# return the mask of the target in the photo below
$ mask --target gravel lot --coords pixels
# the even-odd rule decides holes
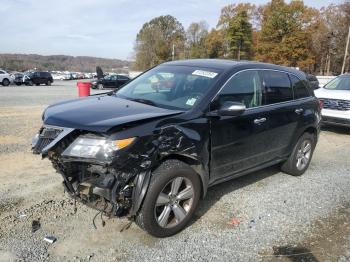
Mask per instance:
[[[211,188],[206,197],[201,203],[195,219],[189,227],[177,235],[166,239],[157,239],[146,234],[134,224],[127,230],[120,232],[128,222],[124,220],[104,218],[106,225],[102,226],[100,217],[96,218],[97,230],[92,227],[92,220],[97,212],[79,204],[75,215],[73,201],[64,194],[61,184],[61,177],[55,173],[48,160],[42,160],[30,153],[30,140],[41,125],[41,112],[51,102],[77,97],[76,82],[56,82],[50,87],[42,86],[36,87],[19,86],[0,87],[0,261],[126,261],[260,261],[350,261],[350,129],[340,128],[325,128],[322,133],[309,169],[302,177],[292,177],[280,172],[277,167],[269,168]],[[42,240],[47,235],[54,235],[58,239],[53,245]],[[32,234],[32,220],[40,220],[41,228]]]

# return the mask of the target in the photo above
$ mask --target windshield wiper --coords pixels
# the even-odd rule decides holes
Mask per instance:
[[[135,98],[133,99],[129,99],[129,100],[141,103],[146,104],[153,106],[157,106],[158,105],[154,102],[150,100],[146,99],[139,98]]]

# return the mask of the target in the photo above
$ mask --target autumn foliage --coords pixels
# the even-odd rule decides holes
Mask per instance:
[[[233,4],[223,7],[216,28],[209,29],[208,24],[204,21],[191,23],[186,31],[177,19],[171,16],[160,16],[144,24],[137,36],[135,47],[135,67],[143,70],[165,61],[174,59],[207,58],[243,59],[261,61],[299,68],[305,71],[320,74],[339,74],[345,49],[345,41],[350,23],[350,1],[347,0],[337,5],[333,4],[319,9],[308,7],[302,1],[294,0],[287,2],[283,0],[272,0],[266,4],[261,6],[248,3]],[[350,60],[346,61],[346,71],[350,70]]]

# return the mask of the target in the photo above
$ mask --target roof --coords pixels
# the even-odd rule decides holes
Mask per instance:
[[[280,70],[292,73],[300,76],[305,77],[305,74],[301,71],[288,67],[265,63],[255,61],[239,60],[217,59],[191,59],[187,60],[181,60],[166,62],[162,65],[169,65],[188,66],[197,67],[210,68],[222,70],[232,70],[236,68],[239,69],[256,68],[265,69]]]

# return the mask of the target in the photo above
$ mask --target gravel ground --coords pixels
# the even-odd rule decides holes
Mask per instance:
[[[148,235],[133,224],[129,229],[120,232],[129,222],[124,219],[109,219],[104,217],[106,224],[103,228],[100,215],[96,219],[97,231],[92,225],[92,220],[97,212],[77,203],[78,209],[74,214],[74,203],[63,191],[61,184],[61,177],[55,173],[49,162],[30,153],[30,139],[40,126],[42,110],[51,102],[77,97],[76,82],[64,82],[56,81],[53,86],[25,87],[9,86],[0,88],[0,261],[142,261],[292,261],[350,261],[350,129],[332,127],[323,130],[309,169],[302,177],[292,177],[280,172],[277,167],[272,167],[211,188],[199,208],[190,226],[180,233],[167,239],[157,239]],[[47,235],[54,235],[58,239],[53,245],[42,240]],[[33,220],[39,221],[42,227],[33,234],[31,225]]]

